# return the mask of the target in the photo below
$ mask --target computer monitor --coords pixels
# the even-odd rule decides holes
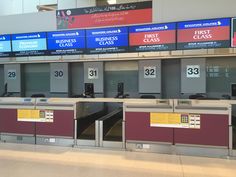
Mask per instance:
[[[85,96],[95,97],[94,96],[94,84],[92,83],[86,83],[84,84],[85,88],[85,93],[84,91]]]
[[[236,83],[232,83],[231,86],[231,95],[232,97],[236,97]]]
[[[117,88],[117,94],[120,95],[124,95],[124,83],[122,82],[120,83],[118,83]]]

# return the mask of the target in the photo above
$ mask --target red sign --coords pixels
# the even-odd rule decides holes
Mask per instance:
[[[124,25],[131,24],[148,23],[152,23],[152,1],[147,1],[143,2],[124,4],[120,4],[108,6],[95,7],[85,8],[74,9],[58,10],[57,13],[57,29],[68,29],[79,28],[98,27],[105,26]]]
[[[194,42],[211,41],[221,41],[228,40],[230,35],[230,33],[229,26],[224,26],[222,27],[218,27],[204,28],[196,29],[198,28],[193,29],[189,29],[183,30],[178,31],[178,42]]]
[[[140,33],[136,33],[130,34],[130,44],[131,46],[142,45],[147,45],[162,44],[166,44],[175,43],[175,38],[176,34],[175,30],[170,30],[172,31],[165,31],[155,32],[151,32],[147,33],[147,32]]]

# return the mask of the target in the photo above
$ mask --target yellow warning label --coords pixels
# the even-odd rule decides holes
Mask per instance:
[[[32,110],[22,109],[18,109],[17,112],[17,119],[19,120],[24,119],[28,120],[27,119],[31,120],[40,119],[40,111],[38,110]]]
[[[181,122],[181,114],[173,113],[151,113],[150,118],[151,125],[152,124],[180,124]]]

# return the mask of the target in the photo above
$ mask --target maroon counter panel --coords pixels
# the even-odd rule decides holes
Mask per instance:
[[[201,125],[200,129],[186,129],[176,128],[174,131],[174,139],[175,143],[184,144],[204,145],[217,146],[229,146],[229,125],[228,115],[221,115],[205,114],[201,114]]]
[[[73,138],[74,136],[74,111],[72,110],[54,110],[54,121],[50,123],[36,123],[36,135],[40,135],[57,136],[69,137]]]
[[[147,141],[164,142],[168,142],[173,143],[173,128],[166,128],[150,127],[150,113],[138,112],[126,112],[125,115],[125,136],[126,140],[143,141]]]
[[[21,122],[17,121],[17,110],[15,109],[0,109],[0,132],[3,133],[8,133],[25,134],[35,134],[35,123],[27,122]]]

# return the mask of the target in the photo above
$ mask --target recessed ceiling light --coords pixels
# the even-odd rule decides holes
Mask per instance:
[[[108,4],[116,4],[116,0],[107,0]]]

